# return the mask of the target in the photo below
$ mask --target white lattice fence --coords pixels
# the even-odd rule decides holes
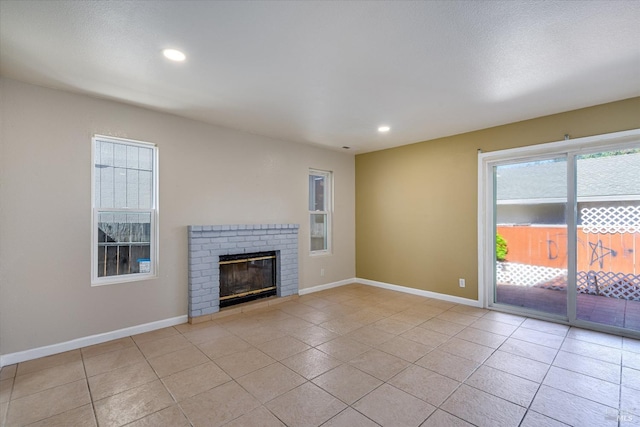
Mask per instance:
[[[577,277],[577,286],[579,292],[610,297],[614,298],[640,301],[640,275],[629,274],[598,271],[599,272],[591,271],[579,271]]]
[[[582,228],[585,233],[635,233],[640,231],[640,206],[619,206],[615,207],[585,208],[581,210]]]
[[[500,284],[505,284],[530,287],[542,283],[548,282],[562,277],[566,278],[567,270],[555,268],[516,263],[498,262],[496,268],[496,282]]]
[[[508,285],[534,287],[555,290],[566,290],[567,276],[567,270],[547,267],[516,263],[498,262],[496,266],[496,282],[500,285]],[[577,276],[577,289],[578,293],[604,296],[614,298],[640,301],[640,275],[597,271],[578,271]]]

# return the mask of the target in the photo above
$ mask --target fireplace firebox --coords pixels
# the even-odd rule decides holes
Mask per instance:
[[[276,284],[276,271],[277,255],[276,251],[266,252],[246,253],[234,255],[220,255],[219,260],[220,284],[220,307],[225,307],[265,297],[276,295],[277,291]]]

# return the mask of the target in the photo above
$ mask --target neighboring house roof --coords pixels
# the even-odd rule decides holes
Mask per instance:
[[[640,200],[640,153],[603,157],[578,159],[577,166],[578,200]],[[515,165],[499,166],[497,174],[497,188],[496,198],[499,203],[547,203],[560,202],[566,200],[566,187],[567,175],[565,162],[543,161],[543,162]]]

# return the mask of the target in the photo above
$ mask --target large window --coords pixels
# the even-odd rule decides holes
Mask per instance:
[[[332,187],[331,180],[331,172],[316,170],[310,170],[309,177],[309,202],[310,224],[310,250],[312,254],[319,254],[330,252],[331,218],[331,202],[332,196],[331,191]]]
[[[145,279],[155,276],[157,267],[157,147],[153,144],[95,135],[93,142],[92,202],[93,206],[92,235],[92,285],[98,285]]]

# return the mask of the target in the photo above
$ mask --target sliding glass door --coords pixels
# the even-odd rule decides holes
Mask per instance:
[[[479,203],[480,230],[479,239],[480,264],[479,275],[484,290],[485,305],[495,309],[611,332],[640,334],[640,129],[614,134],[479,155],[480,198]]]
[[[635,149],[604,151],[576,156],[577,186],[577,207],[578,219],[576,240],[577,256],[577,319],[620,328],[640,331],[640,249],[640,149]]]
[[[567,317],[567,225],[566,221],[567,203],[567,158],[563,156],[550,159],[512,162],[494,166],[493,171],[495,194],[494,207],[495,229],[495,274],[494,301],[500,304]]]

